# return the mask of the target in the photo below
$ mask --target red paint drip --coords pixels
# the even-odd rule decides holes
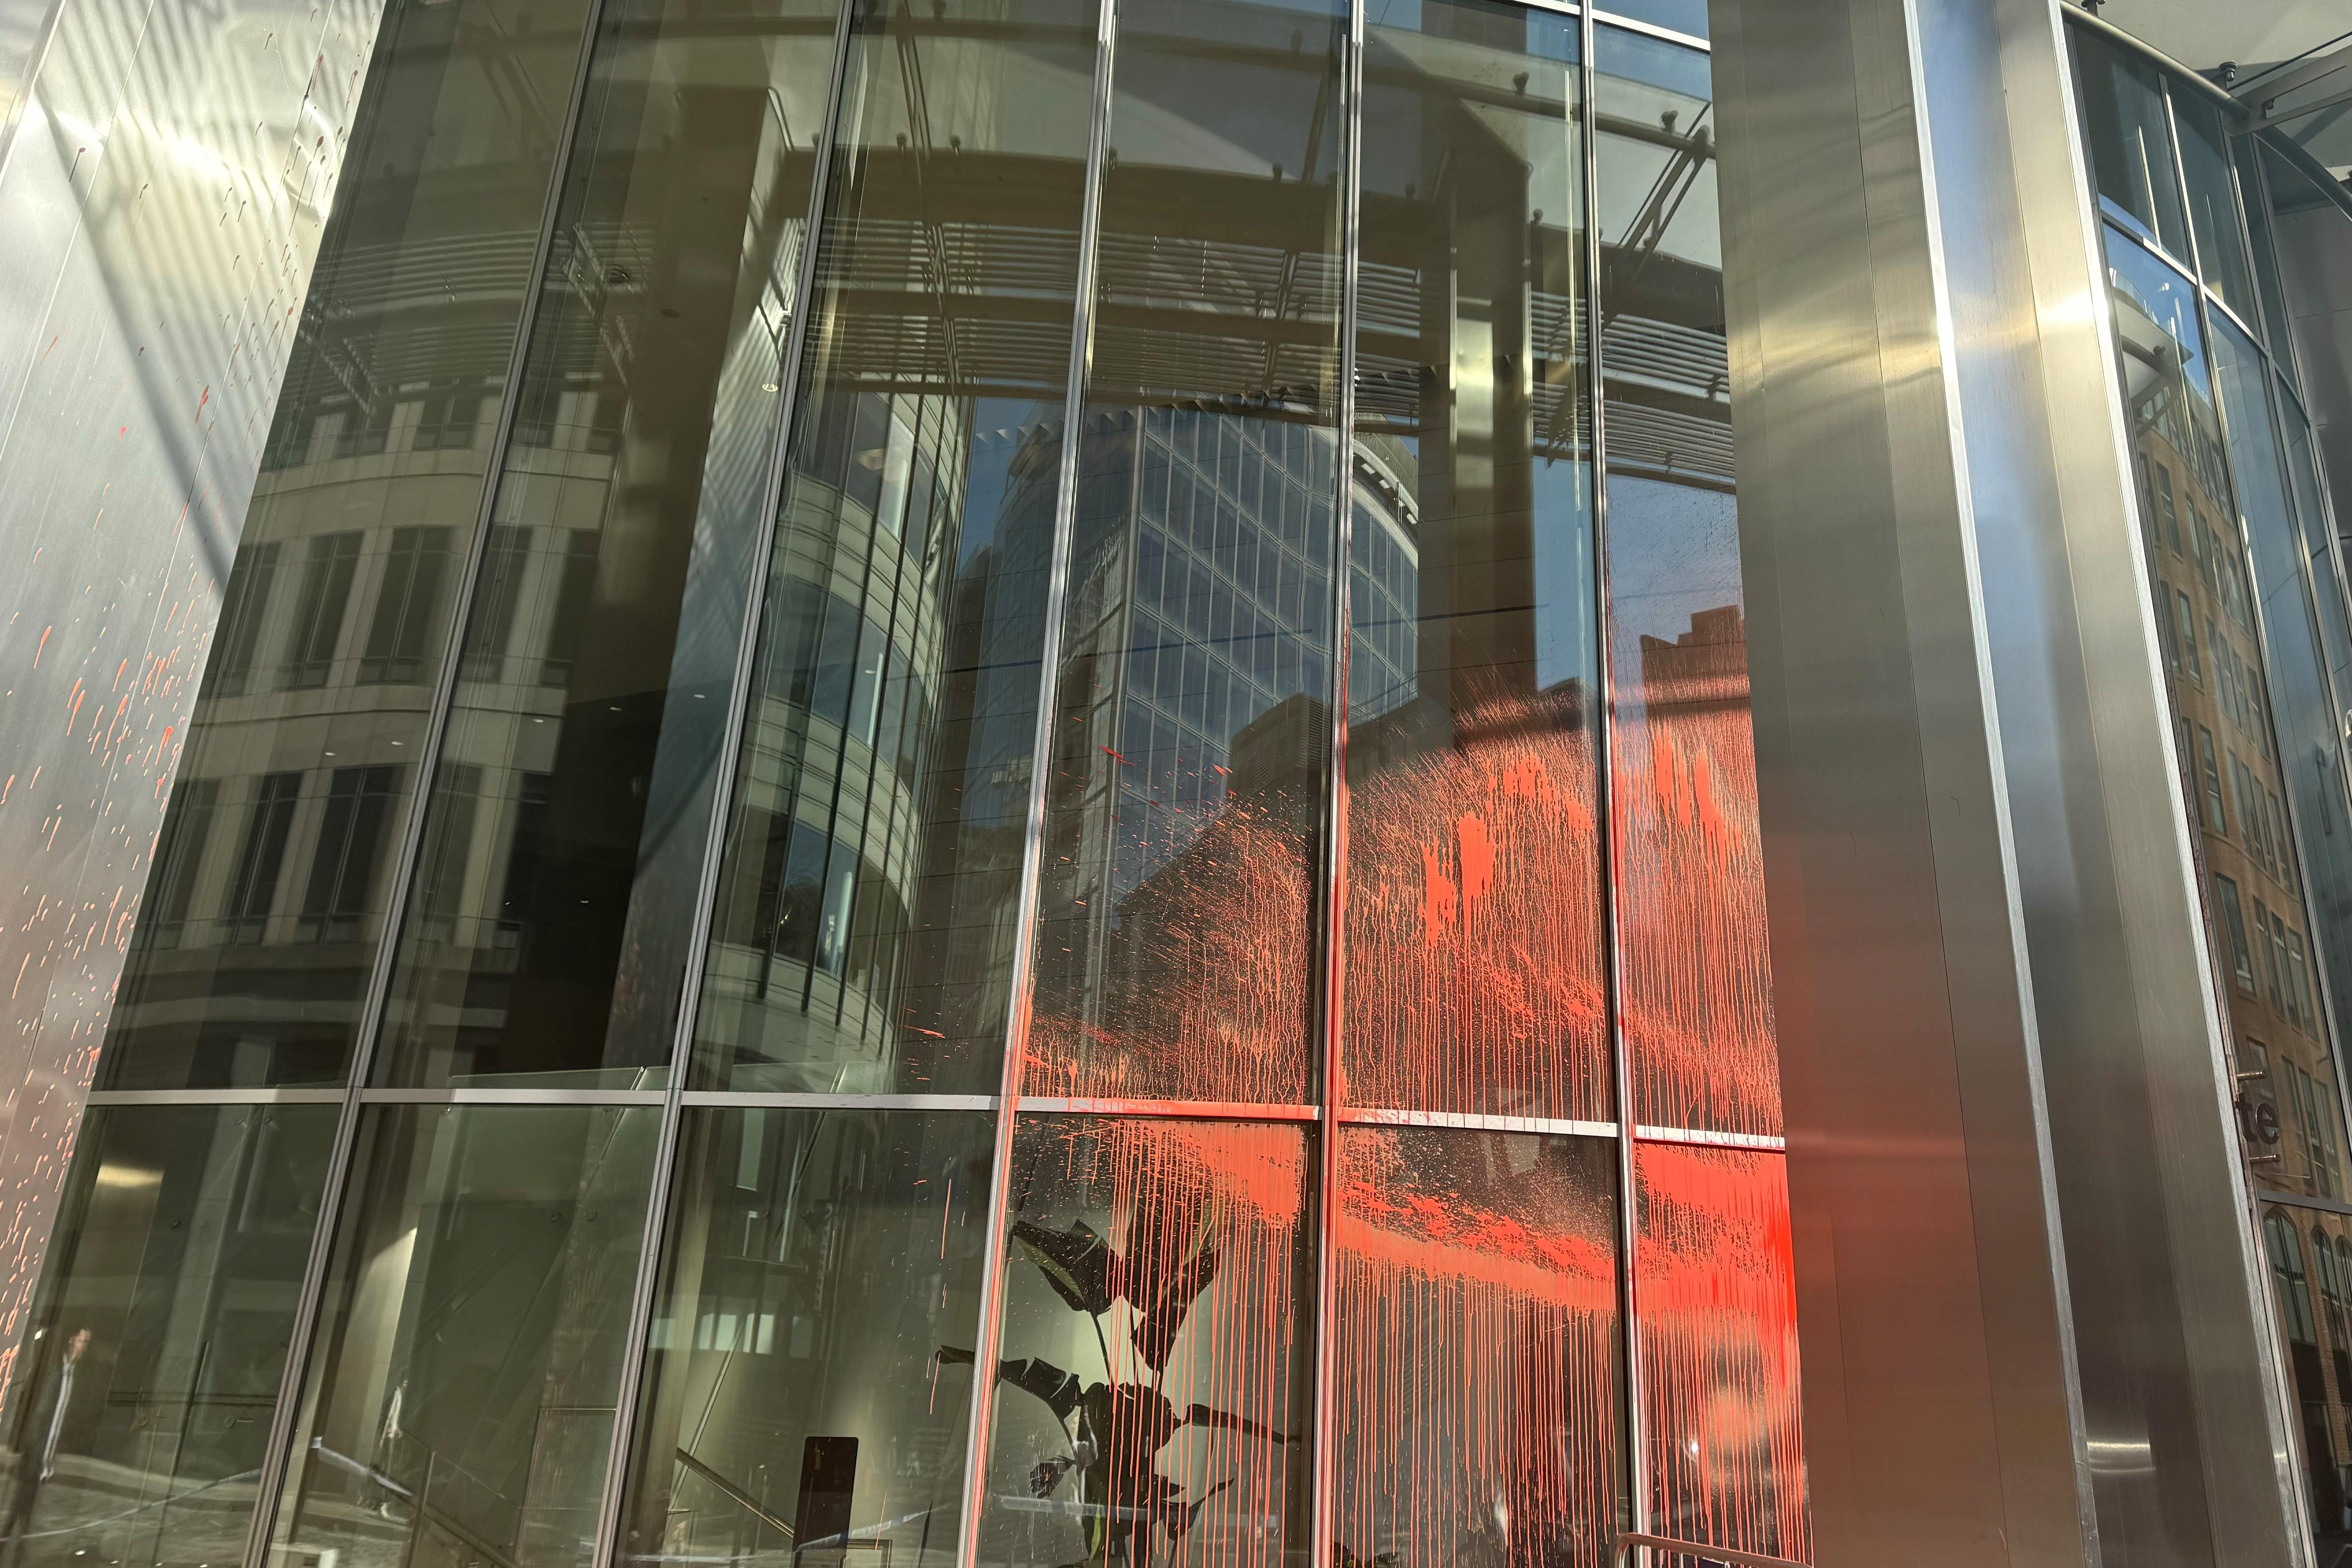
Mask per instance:
[[[1171,1561],[1210,1568],[1282,1568],[1305,1543],[1289,1538],[1304,1512],[1298,1458],[1306,1375],[1296,1290],[1305,1276],[1303,1227],[1308,1165],[1304,1131],[1295,1127],[1061,1117],[1023,1126],[1019,1137],[1037,1173],[1033,1214],[1076,1207],[1108,1228],[1110,1310],[1097,1321],[1074,1310],[1056,1367],[1108,1392],[1089,1406],[1088,1429],[1100,1455],[1083,1473],[1038,1478],[1037,1463],[1056,1456],[1028,1451],[1007,1434],[1040,1430],[1034,1417],[998,1421],[983,1528],[992,1538],[989,1560],[1049,1562],[1102,1555],[1080,1549],[1073,1521],[999,1508],[997,1499],[1024,1493],[1093,1510],[1097,1531],[1107,1514],[1129,1532],[1129,1562]],[[1202,1259],[1214,1257],[1204,1284],[1170,1297],[1168,1281],[1199,1276]],[[1034,1285],[1036,1264],[1015,1245],[1007,1267]],[[1032,1397],[1003,1386],[1000,1402]]]
[[[1335,1294],[1336,1528],[1343,1562],[1442,1568],[1470,1563],[1599,1568],[1610,1562],[1616,1488],[1616,1301],[1610,1175],[1604,1157],[1587,1159],[1568,1181],[1541,1165],[1537,1139],[1424,1130],[1349,1128],[1342,1134]]]
[[[1634,1151],[1638,1211],[1634,1278],[1654,1533],[1737,1550],[1810,1562],[1811,1543],[1799,1406],[1798,1351],[1789,1211],[1783,1159],[1777,1152],[1646,1143]]]
[[[1350,787],[1346,825],[1344,1068],[1350,1100],[1366,1105],[1583,1119],[1610,1117],[1592,752],[1589,737],[1538,698],[1498,700],[1459,716],[1454,747],[1391,760]]]
[[[1619,662],[1622,689],[1614,737],[1613,796],[1622,984],[1621,1009],[1633,1082],[1635,1119],[1643,1123],[1777,1136],[1781,1119],[1744,630],[1737,605],[1694,616],[1692,632],[1675,643],[1644,636]]]

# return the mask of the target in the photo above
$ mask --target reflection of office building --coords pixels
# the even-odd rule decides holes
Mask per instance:
[[[1044,984],[1127,1017],[1206,975],[1175,953],[1218,924],[1246,930],[1256,865],[1248,846],[1255,835],[1312,829],[1328,766],[1333,535],[1330,434],[1310,425],[1161,407],[1104,417],[1079,455],[1087,500],[1108,497],[1099,512],[1081,513],[1061,683],[1056,780],[1086,780],[1075,797],[1056,797],[1048,849],[1057,895],[1087,914],[1058,921],[1038,961]],[[1357,525],[1367,536],[1353,585],[1358,631],[1349,690],[1367,689],[1357,712],[1409,701],[1415,554],[1397,503],[1364,496],[1357,503]],[[1178,1048],[1185,1026],[1119,1026],[1097,1012],[1085,1023],[1123,1034],[1132,1049]],[[1297,924],[1283,930],[1283,894],[1257,906],[1257,935],[1296,965]],[[1304,1007],[1305,990],[1285,985],[1286,1005]],[[1227,1018],[1223,1026],[1255,1035],[1244,1019]],[[1114,942],[1136,956],[1108,963]]]
[[[114,999],[75,1068],[93,1087],[43,1271],[1,1315],[0,1567],[1066,1568],[1793,1563],[1855,1551],[1879,1498],[2000,1494],[2001,1515],[1927,1510],[1893,1541],[2005,1542],[2059,1559],[2093,1520],[2103,1563],[2288,1562],[2352,1539],[2352,1210],[2339,1014],[2352,976],[2351,631],[2328,486],[2351,205],[2293,124],[2332,70],[2315,56],[2235,99],[2085,18],[2001,32],[2008,134],[2084,157],[2010,168],[1983,120],[1954,154],[1969,9],[1900,0],[1367,6],[1334,0],[394,0],[336,135],[332,82],[217,211],[143,162],[174,222],[318,250],[317,276],[279,325],[289,363],[251,413],[254,478],[202,648],[206,570],[178,563],[152,656],[12,675],[84,730],[5,709],[28,761],[0,770],[0,848],[26,801],[66,843],[94,758],[96,832],[154,842],[120,898],[27,856],[18,984],[50,984],[68,948]],[[20,181],[84,126],[176,127],[163,99],[103,113],[58,96],[0,144],[0,217],[111,211],[71,174],[45,208]],[[207,80],[239,121],[282,24],[237,14]],[[103,0],[67,0],[53,58],[79,66]],[[313,236],[299,207],[324,159],[341,171]],[[1987,392],[1988,367],[2026,343],[2052,357]],[[191,687],[167,739],[126,716]],[[112,276],[167,270],[147,229]],[[158,131],[189,169],[236,162]]]
[[[1059,426],[982,430],[971,398],[891,399],[871,394],[845,399],[819,424],[816,459],[845,481],[796,488],[791,539],[772,590],[799,643],[783,651],[792,677],[762,693],[750,765],[775,780],[774,794],[749,810],[744,830],[760,867],[731,883],[712,972],[715,1002],[704,1026],[743,1062],[866,1059],[992,1028],[985,977],[1002,931],[957,921],[957,882],[925,874],[938,816],[1018,818],[1033,732],[1024,716],[1006,714],[1006,665],[1034,657],[1034,617],[1008,612],[994,588],[1005,543],[974,545],[971,534],[995,529],[1013,545],[1052,525],[1051,474]],[[1019,835],[998,827],[965,870],[1003,902],[1019,877]],[[1012,473],[993,517],[970,518],[961,477],[982,463]],[[956,799],[938,800],[940,750],[953,748]]]

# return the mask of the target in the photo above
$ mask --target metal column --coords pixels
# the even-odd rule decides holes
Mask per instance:
[[[1810,1455],[1821,1563],[2273,1563],[2304,1559],[2253,1238],[2231,1135],[2230,1092],[2142,556],[2096,247],[2056,0],[1714,0],[1732,365],[1770,924],[1780,1007]]]

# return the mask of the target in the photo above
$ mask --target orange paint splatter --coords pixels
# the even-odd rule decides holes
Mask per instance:
[[[1478,703],[1455,719],[1453,747],[1391,757],[1349,787],[1346,821],[1344,1061],[1351,1099],[1367,1105],[1574,1119],[1610,1118],[1592,752],[1575,694],[1558,691]],[[1382,752],[1381,735],[1351,736],[1349,747]]]
[[[1737,605],[1700,612],[1682,639],[1639,638],[1635,668],[1621,670],[1621,700],[1613,737],[1617,909],[1622,965],[1622,1013],[1638,1121],[1643,1123],[1768,1135],[1781,1131],[1780,1106],[1744,629]]]
[[[1644,1142],[1636,1148],[1637,1226],[1634,1283],[1655,1532],[1729,1549],[1801,1561],[1811,1558],[1810,1518],[1805,1492],[1790,1231],[1783,1158],[1775,1152]]]

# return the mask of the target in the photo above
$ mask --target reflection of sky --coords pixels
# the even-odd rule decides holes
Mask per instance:
[[[975,435],[969,456],[956,569],[961,574],[982,550],[1004,543],[998,534],[1009,483],[1009,468],[1015,457],[1028,447],[1031,436],[1049,426],[1058,426],[1063,412],[1059,405],[1044,405],[1026,399],[975,398],[971,423]],[[1012,439],[991,438],[993,432],[1014,432]]]
[[[1598,8],[1599,16],[1604,20],[1613,14],[1672,29],[1697,38],[1708,37],[1707,0],[1606,0]]]
[[[2196,315],[2193,293],[2188,279],[2133,239],[2110,227],[2105,233],[2111,286],[2136,303],[2180,346],[2185,373],[2210,403],[2211,389]]]
[[[1612,472],[1609,479],[1609,561],[1612,612],[1617,630],[1616,660],[1621,689],[1627,689],[1639,669],[1639,638],[1643,633],[1671,641],[1687,632],[1694,613],[1742,602],[1736,501],[1729,493]]]
[[[1645,84],[1695,101],[1707,100],[1712,97],[1711,56],[1643,34],[1601,25],[1596,29],[1595,54],[1597,75]]]
[[[1538,689],[1548,689],[1571,678],[1583,678],[1590,685],[1593,676],[1591,509],[1586,496],[1586,467],[1581,462],[1541,461],[1531,468],[1536,533],[1535,567]]]

